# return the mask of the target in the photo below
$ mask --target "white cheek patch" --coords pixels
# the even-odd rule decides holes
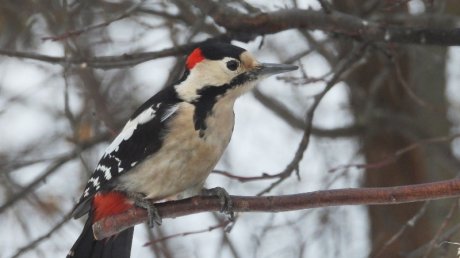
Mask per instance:
[[[235,76],[236,72],[232,72],[227,69],[224,62],[221,60],[204,60],[197,64],[190,72],[186,80],[179,84],[175,86],[176,90],[181,98],[189,102],[191,102],[199,97],[197,91],[202,88],[208,86],[220,86],[225,84],[231,81],[231,79]]]

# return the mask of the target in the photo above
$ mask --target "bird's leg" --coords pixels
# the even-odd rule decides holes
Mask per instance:
[[[217,196],[219,199],[221,205],[221,209],[220,212],[222,212],[228,215],[229,216],[229,220],[232,221],[234,220],[233,203],[231,198],[227,191],[223,188],[219,187],[209,189],[203,188],[201,192],[203,196]]]
[[[148,226],[152,229],[156,223],[159,227],[162,223],[162,217],[159,215],[158,210],[150,199],[146,199],[144,195],[139,193],[129,193],[129,197],[133,200],[134,200],[134,204],[139,207],[146,209],[148,214]]]

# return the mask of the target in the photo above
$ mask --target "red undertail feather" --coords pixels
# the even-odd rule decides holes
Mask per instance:
[[[133,203],[123,193],[112,191],[113,192],[98,193],[93,197],[92,204],[92,211],[91,211],[84,227],[83,231],[71,249],[66,258],[129,258],[130,256],[133,233],[134,227],[130,228],[123,231],[116,236],[101,240],[96,240],[94,237],[94,233],[92,227],[93,223],[103,218],[121,213],[133,207]]]
[[[196,48],[188,57],[186,63],[187,68],[190,70],[198,63],[205,59],[200,48]]]
[[[133,203],[126,196],[126,195],[120,192],[109,192],[105,193],[98,193],[94,196],[93,201],[94,214],[93,221],[94,222],[107,217],[122,213],[128,210],[133,207]]]

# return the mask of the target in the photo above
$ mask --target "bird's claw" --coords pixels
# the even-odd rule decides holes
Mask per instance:
[[[233,221],[234,219],[233,203],[231,198],[227,191],[223,188],[219,187],[214,187],[216,188],[207,189],[203,189],[202,191],[202,195],[207,196],[217,196],[219,199],[221,206],[221,210],[219,211],[228,215],[230,221]]]
[[[162,224],[162,218],[159,213],[157,208],[155,206],[150,200],[146,199],[142,196],[135,196],[134,200],[134,204],[139,207],[143,208],[147,210],[148,218],[148,227],[153,228],[155,224],[159,226]]]

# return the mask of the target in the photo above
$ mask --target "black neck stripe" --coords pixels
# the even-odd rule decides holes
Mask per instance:
[[[206,86],[198,90],[197,93],[199,95],[198,99],[192,102],[195,106],[194,121],[195,130],[199,130],[201,137],[206,127],[206,118],[212,114],[212,110],[214,106],[218,99],[223,96],[226,92],[243,84],[256,79],[256,77],[250,73],[244,73],[235,77],[230,83],[218,86]]]

